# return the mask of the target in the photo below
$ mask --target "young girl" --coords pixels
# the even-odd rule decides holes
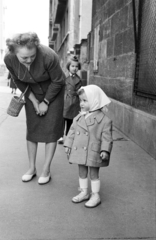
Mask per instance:
[[[66,136],[67,135],[71,125],[74,117],[78,114],[80,109],[79,104],[79,98],[77,94],[78,89],[82,86],[82,82],[80,78],[77,74],[77,71],[80,70],[81,66],[79,62],[77,57],[75,55],[71,57],[70,61],[68,61],[67,66],[66,66],[69,72],[69,76],[66,79],[65,93],[64,102],[64,114],[63,112],[64,119],[65,131],[64,135]],[[63,138],[58,139],[58,143],[63,143]]]
[[[100,189],[99,168],[108,166],[113,143],[112,138],[112,122],[105,114],[104,107],[111,102],[102,90],[102,89],[95,85],[89,85],[81,88],[78,92],[80,100],[80,105],[81,111],[79,115],[74,118],[73,123],[67,136],[64,143],[65,151],[69,159],[69,163],[74,163],[78,164],[79,172],[79,177],[80,193],[71,200],[75,203],[79,203],[89,199],[85,204],[86,207],[90,208],[98,206],[101,202],[99,193]],[[88,170],[89,168],[91,183],[91,188],[92,192],[90,197],[88,190]]]

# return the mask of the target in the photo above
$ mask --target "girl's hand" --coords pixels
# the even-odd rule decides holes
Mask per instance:
[[[65,147],[65,152],[67,155],[68,160],[71,152],[71,148]]]
[[[40,116],[45,115],[48,110],[48,105],[43,102],[42,101],[39,105],[39,109],[40,115],[39,113]]]
[[[100,155],[100,156],[102,159],[103,160],[108,160],[109,158],[109,153],[104,151],[102,151]]]

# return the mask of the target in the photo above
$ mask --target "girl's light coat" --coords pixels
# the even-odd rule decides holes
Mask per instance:
[[[86,119],[85,118],[84,116],[79,114],[78,116],[74,118],[73,123],[67,136],[64,145],[66,147],[71,148],[71,153],[69,157],[69,162],[88,166],[97,167],[105,167],[109,165],[110,154],[112,149],[113,142],[112,137],[112,122],[102,111],[98,110],[99,111],[96,111]],[[107,151],[109,154],[109,159],[105,160],[101,160],[100,153],[102,151]]]

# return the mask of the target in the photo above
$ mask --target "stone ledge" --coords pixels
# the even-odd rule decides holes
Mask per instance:
[[[125,104],[117,101],[113,99],[111,99],[111,103],[109,107],[108,115],[113,121],[114,126],[122,132],[129,138],[137,144],[156,160],[156,133],[155,135],[156,129],[156,116],[149,114]]]

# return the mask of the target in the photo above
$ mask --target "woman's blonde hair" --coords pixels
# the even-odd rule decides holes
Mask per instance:
[[[26,33],[18,34],[13,37],[12,39],[8,38],[6,41],[6,45],[7,45],[9,51],[13,53],[19,48],[24,46],[28,48],[29,49],[31,49],[35,47],[38,47],[40,43],[40,41],[36,33],[32,32],[28,32]]]

